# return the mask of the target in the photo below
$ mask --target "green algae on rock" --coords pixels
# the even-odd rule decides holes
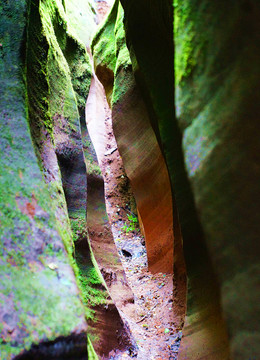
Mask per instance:
[[[115,40],[114,27],[117,16],[119,0],[116,0],[107,17],[104,23],[101,23],[100,27],[95,34],[92,41],[91,46],[92,51],[94,55],[94,59],[95,67],[96,69],[100,64],[105,67],[111,71],[114,72],[117,57],[116,56]]]
[[[72,119],[79,118],[76,96],[71,84],[63,104],[52,96],[54,84],[51,80],[51,73],[55,68],[60,88],[55,87],[59,96],[64,85],[62,74],[71,83],[70,69],[57,41],[54,30],[55,20],[62,20],[60,3],[44,1],[29,3],[27,12],[28,24],[26,31],[26,5],[22,0],[1,5],[1,50],[6,51],[0,59],[2,84],[0,93],[1,107],[1,123],[3,127],[1,134],[1,268],[1,321],[3,325],[1,329],[1,355],[6,360],[23,353],[33,351],[33,346],[43,347],[44,342],[54,349],[56,339],[60,337],[64,338],[62,347],[65,355],[66,340],[70,342],[76,357],[87,358],[87,344],[85,314],[82,304],[72,268],[73,260],[72,256],[73,250],[65,200],[59,173],[55,169],[49,172],[48,161],[55,159],[52,142],[54,129],[52,116],[64,107],[66,115],[72,107],[68,104],[75,104],[73,112],[69,115]],[[75,90],[81,103],[80,96],[86,96],[88,80],[91,76],[87,55],[82,44],[75,40],[75,57],[69,62],[74,75]],[[34,143],[33,147],[27,120],[28,116]],[[76,82],[82,77],[82,89]],[[42,171],[47,181],[48,185],[43,181]],[[21,60],[25,61],[26,66],[23,74],[24,65]],[[23,58],[19,57],[21,47]],[[10,186],[10,175],[12,175],[12,185]],[[23,82],[23,75],[26,83],[26,88]],[[43,157],[43,152],[50,155]],[[52,182],[50,174],[54,175]]]

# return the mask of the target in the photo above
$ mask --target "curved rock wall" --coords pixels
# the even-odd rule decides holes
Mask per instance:
[[[131,346],[131,341],[117,309],[113,301],[125,296],[124,300],[133,301],[133,296],[124,278],[124,273],[113,240],[105,210],[103,182],[98,165],[95,161],[95,154],[89,137],[85,129],[85,103],[90,88],[91,76],[90,62],[84,47],[70,31],[70,21],[64,8],[59,3],[55,4],[45,1],[41,6],[43,24],[49,46],[47,66],[49,91],[49,109],[51,120],[54,149],[57,156],[64,191],[75,244],[75,258],[78,269],[78,276],[83,296],[90,337],[99,356],[107,356],[114,348],[121,349]],[[118,279],[113,284],[107,283],[110,293],[108,292],[100,271],[109,272],[115,266]],[[104,324],[108,325],[112,315],[115,321],[115,326],[103,329]],[[45,161],[45,171],[52,171],[50,162]],[[119,342],[118,333],[124,334],[124,341]],[[34,87],[29,82],[28,90],[33,93]],[[41,124],[31,122],[32,129]],[[118,293],[112,290],[116,282]],[[30,97],[31,103],[35,105],[35,99]],[[34,121],[34,113],[29,117]],[[29,67],[28,79],[31,79]],[[44,156],[40,148],[40,157]],[[34,79],[39,79],[35,73]],[[32,49],[37,48],[34,43]],[[42,142],[46,144],[46,138]],[[106,246],[109,241],[110,247]]]
[[[187,172],[192,188],[197,209],[205,234],[206,243],[220,286],[222,310],[226,321],[230,341],[232,358],[237,359],[257,358],[259,354],[259,325],[255,320],[255,316],[259,311],[256,286],[259,275],[259,248],[257,240],[260,228],[257,219],[258,207],[255,198],[259,182],[259,143],[257,134],[259,106],[259,81],[260,77],[259,66],[260,52],[259,45],[259,21],[260,7],[258,1],[242,1],[214,4],[208,1],[197,2],[189,1],[177,1],[175,15],[176,73],[176,105],[178,122],[183,132],[183,140],[182,144]]]
[[[184,251],[189,281],[186,325],[179,358],[200,359],[234,359],[257,358],[259,353],[259,328],[253,315],[259,312],[256,287],[259,268],[259,249],[256,238],[259,233],[259,223],[256,219],[259,207],[254,198],[259,182],[259,169],[258,164],[259,144],[257,136],[257,114],[259,110],[259,92],[257,88],[259,81],[259,24],[259,5],[257,1],[220,2],[200,1],[175,1],[175,94],[177,120],[174,115],[173,43],[171,25],[171,1],[143,1],[136,3],[129,0],[122,0],[125,13],[126,34],[136,78],[141,87],[146,102],[155,112],[151,112],[155,130],[165,155],[177,203],[183,238]],[[241,295],[242,288],[246,295]]]
[[[173,240],[171,190],[167,169],[158,144],[149,120],[148,114],[133,76],[132,71],[121,69],[117,75],[116,86],[127,86],[126,92],[121,94],[118,102],[113,104],[113,110],[112,112],[114,132],[127,174],[130,180],[135,197],[144,232],[147,252],[149,270],[153,272],[173,272]]]
[[[260,7],[258,0],[219,1],[175,0],[173,5],[171,0],[122,0],[128,52],[123,27],[123,12],[117,1],[104,25],[99,31],[93,43],[97,73],[106,88],[106,95],[113,108],[114,130],[127,173],[133,185],[141,220],[144,226],[150,270],[174,272],[177,283],[177,299],[186,307],[186,267],[188,275],[187,313],[179,359],[257,359],[259,355],[259,252],[258,239],[259,229],[257,196],[259,184],[259,143],[258,139],[260,35],[259,23]],[[74,25],[79,13],[79,1],[12,1],[0,5],[0,74],[1,142],[0,215],[1,227],[0,284],[1,355],[4,359],[45,357],[84,359],[88,357],[85,314],[90,322],[90,332],[100,335],[95,344],[100,356],[107,355],[119,341],[115,333],[108,342],[107,324],[116,318],[112,331],[121,330],[125,340],[121,348],[132,347],[130,336],[109,296],[89,246],[85,215],[87,191],[89,196],[89,225],[93,234],[93,246],[102,267],[102,255],[98,247],[107,223],[103,198],[103,186],[93,148],[84,127],[85,100],[91,83],[91,68],[85,48],[78,38],[88,45],[90,33],[81,32],[82,27]],[[95,310],[100,328],[96,333],[93,316]],[[96,358],[93,348],[88,340],[89,357]],[[82,24],[91,7],[84,2],[84,14]],[[116,261],[117,256],[105,260],[105,266]],[[72,238],[76,243],[76,266]],[[176,326],[181,327],[183,312]],[[82,134],[86,136],[86,143],[82,145]],[[104,304],[108,305],[106,318],[104,308]],[[110,44],[103,54],[103,46]],[[80,298],[88,307],[84,309]]]
[[[91,81],[91,67],[86,50],[79,37],[88,41],[88,34],[84,36],[73,24],[78,3],[71,1],[28,1],[28,9],[22,1],[6,3],[0,6],[1,16],[0,50],[1,82],[1,120],[4,125],[1,142],[1,166],[3,173],[1,180],[1,280],[1,359],[56,358],[90,359],[98,358],[87,335],[86,317],[89,324],[89,333],[100,356],[108,356],[110,351],[132,347],[130,335],[108,291],[90,247],[86,223],[87,193],[87,182],[95,172],[92,159],[91,144],[87,147],[82,144],[84,134],[85,104]],[[118,282],[123,275],[122,267],[114,253],[112,259],[121,271]],[[89,209],[99,207],[101,200],[91,199]],[[90,188],[95,189],[96,182],[89,181]],[[113,317],[114,327],[109,326]],[[88,2],[82,11],[90,7]],[[132,295],[126,283],[126,290]],[[10,187],[10,175],[13,182]]]
[[[1,331],[0,353],[2,359],[13,359],[21,353],[26,359],[31,356],[25,349],[29,350],[33,344],[38,344],[38,353],[47,354],[49,358],[59,348],[59,354],[64,359],[73,354],[75,359],[87,359],[86,334],[86,325],[83,308],[69,258],[65,248],[70,241],[70,237],[65,235],[62,228],[68,228],[68,217],[56,216],[57,197],[61,202],[61,214],[64,203],[61,184],[57,182],[49,186],[44,182],[35,153],[27,121],[26,91],[22,75],[21,48],[25,53],[24,40],[27,11],[35,11],[26,7],[26,1],[10,1],[0,5],[1,17],[1,57],[0,61],[1,71],[1,88],[0,92],[1,110],[1,216],[1,257],[0,261],[1,293],[0,309]],[[45,42],[41,54],[45,54],[46,46]],[[42,86],[47,86],[45,81]]]
[[[146,107],[136,84],[132,71],[132,66],[126,46],[122,20],[124,14],[120,4],[118,10],[116,2],[104,26],[95,37],[92,46],[98,75],[105,88],[111,87],[111,83],[108,85],[106,76],[104,79],[103,73],[110,71],[115,72],[115,79],[112,98],[112,107],[113,129],[128,178],[130,179],[136,201],[140,219],[144,230],[148,259],[149,269],[154,272],[173,272],[173,243],[171,189],[166,165],[149,119]],[[114,42],[114,47],[107,57],[101,53],[104,44],[108,43],[109,49]]]

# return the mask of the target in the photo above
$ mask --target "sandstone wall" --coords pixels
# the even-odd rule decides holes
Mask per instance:
[[[32,141],[28,124],[27,93],[23,77],[26,54],[26,15],[34,9],[27,8],[25,1],[11,1],[1,4],[1,57],[0,61],[1,73],[0,107],[1,111],[1,221],[1,257],[0,261],[1,291],[0,313],[1,321],[1,337],[0,350],[2,359],[25,358],[32,358],[36,353],[41,357],[63,359],[73,355],[76,359],[87,359],[86,326],[84,311],[67,251],[70,245],[70,234],[63,231],[68,228],[68,218],[65,214],[65,200],[60,182],[54,182],[49,186],[44,182]],[[56,206],[60,200],[60,217],[56,217]],[[46,82],[41,85],[46,87]]]
[[[184,252],[188,275],[188,291],[187,318],[182,345],[179,357],[193,359],[235,359],[258,358],[259,329],[254,317],[259,311],[256,288],[259,271],[259,247],[256,241],[259,227],[256,217],[260,205],[255,201],[259,180],[257,124],[259,109],[259,92],[257,88],[259,81],[259,24],[259,5],[257,1],[219,2],[174,1],[174,48],[175,80],[173,74],[173,43],[171,25],[171,1],[145,1],[137,2],[121,0],[124,8],[127,39],[137,81],[142,85],[146,103],[154,109],[152,119],[166,159],[178,208],[183,240]],[[174,90],[175,94],[176,118],[173,104]]]
[[[97,75],[103,83],[112,106],[113,129],[128,178],[130,179],[138,209],[139,217],[144,231],[148,258],[148,266],[151,271],[173,272],[173,241],[171,191],[168,173],[162,153],[149,119],[149,115],[134,77],[128,51],[125,42],[125,34],[123,26],[123,8],[116,2],[106,22],[94,38],[92,46]],[[115,78],[113,83],[113,76],[108,77],[112,73]],[[102,52],[105,46],[106,52]],[[110,92],[113,88],[112,97]]]
[[[91,29],[81,32],[82,26],[75,27],[75,18],[80,15],[77,1],[54,1],[44,0],[25,3],[12,1],[0,6],[1,15],[1,59],[1,122],[3,127],[1,143],[1,241],[1,331],[1,359],[29,359],[34,357],[53,359],[96,359],[95,348],[101,356],[108,356],[110,350],[132,346],[130,336],[107,289],[90,246],[86,221],[87,193],[95,193],[95,180],[91,183],[89,192],[87,184],[96,175],[100,177],[100,171],[94,160],[93,148],[85,129],[85,105],[91,82],[91,68],[88,55],[82,41],[89,41]],[[102,205],[102,215],[106,216],[104,208],[104,199],[93,199],[89,203],[89,213]],[[94,24],[94,15],[88,2],[81,9],[85,16],[89,15],[88,8],[92,14],[88,25]],[[116,263],[123,277],[123,271],[117,255],[113,253],[109,265]],[[93,341],[94,349],[87,336],[86,318],[89,325],[88,333]],[[126,291],[132,296],[129,287],[125,284]],[[96,183],[103,185],[101,178]],[[114,327],[110,325],[112,316]],[[119,340],[119,334],[124,340]]]
[[[259,61],[260,57],[259,40],[259,1],[215,2],[177,1],[175,11],[175,46],[176,100],[177,120],[183,134],[182,145],[187,173],[191,184],[196,206],[205,235],[206,243],[219,282],[221,304],[227,326],[231,348],[231,358],[236,359],[258,358],[259,354],[259,326],[255,317],[259,312],[257,282],[259,275],[259,246],[257,240],[260,228],[257,219],[260,204],[256,201],[259,179],[259,144],[257,133],[259,112]]]

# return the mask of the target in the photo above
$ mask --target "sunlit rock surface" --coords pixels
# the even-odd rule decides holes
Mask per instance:
[[[259,65],[259,21],[259,5],[257,1],[229,3],[175,1],[174,35],[175,51],[175,92],[177,121],[168,112],[170,101],[164,105],[162,99],[168,99],[168,93],[173,94],[172,63],[166,44],[171,35],[167,28],[170,2],[155,1],[151,5],[147,0],[138,4],[126,0],[122,3],[125,10],[126,33],[132,59],[137,59],[136,76],[144,86],[143,92],[155,109],[160,136],[174,188],[182,231],[184,251],[188,275],[188,290],[187,319],[179,358],[200,359],[234,359],[257,358],[259,351],[259,327],[255,320],[255,314],[259,313],[256,282],[259,275],[259,248],[258,244],[259,224],[257,220],[259,205],[255,198],[259,182],[259,143],[257,134],[259,106]],[[241,279],[239,288],[236,279]],[[244,295],[240,294],[243,287]]]
[[[186,269],[188,278],[187,311],[179,359],[257,359],[259,355],[259,235],[259,141],[258,137],[260,38],[259,24],[260,6],[258,0],[229,2],[170,0],[122,0],[123,11],[117,0],[107,20],[99,30],[92,43],[96,71],[105,88],[108,100],[113,110],[114,130],[127,173],[132,182],[146,238],[149,266],[152,271],[173,271],[177,282],[177,298],[186,310]],[[32,359],[36,356],[51,359],[88,359],[97,357],[86,335],[86,317],[89,321],[94,343],[96,331],[91,321],[97,315],[99,327],[96,348],[101,356],[117,346],[118,340],[114,333],[120,328],[126,335],[126,347],[131,347],[131,340],[108,293],[89,245],[86,220],[87,194],[90,194],[89,221],[94,227],[93,233],[107,222],[104,208],[102,183],[95,155],[85,127],[85,103],[91,83],[91,66],[85,46],[89,47],[95,24],[103,16],[102,9],[95,11],[96,2],[47,0],[26,2],[21,0],[0,3],[0,103],[1,139],[0,218],[1,226],[0,281],[1,358],[6,359]],[[104,316],[104,305],[109,307],[108,317]],[[99,292],[93,296],[93,290],[98,284]],[[101,209],[95,218],[96,204]],[[108,333],[107,326],[116,318]],[[179,328],[183,321],[180,313]]]
[[[105,87],[109,99],[110,89],[113,85],[113,77],[109,80],[109,73],[114,73],[115,78],[112,97],[112,115],[113,127],[119,150],[122,157],[127,175],[130,180],[135,197],[139,214],[139,219],[142,224],[145,235],[149,269],[154,272],[173,272],[173,243],[171,189],[167,170],[163,156],[155,134],[149,119],[149,115],[133,75],[129,53],[125,43],[125,34],[123,26],[123,8],[116,2],[105,24],[96,35],[92,44],[94,55],[94,60],[99,78]],[[102,54],[104,43],[108,52]]]
[[[87,336],[87,322],[91,324],[89,333],[94,345],[100,356],[108,356],[109,351],[128,348],[132,345],[129,334],[108,291],[89,245],[86,221],[87,199],[87,179],[95,172],[89,161],[93,156],[90,147],[83,146],[85,132],[85,104],[91,81],[91,67],[84,43],[88,44],[91,34],[91,27],[95,22],[95,11],[88,2],[81,10],[86,17],[90,14],[88,31],[80,32],[82,26],[75,27],[75,19],[80,5],[74,1],[47,1],[25,2],[19,1],[1,5],[1,60],[1,153],[1,287],[1,358],[6,360],[15,358],[24,359],[82,359],[98,358]],[[120,267],[118,255],[114,254],[114,262]],[[111,317],[114,321],[114,326],[110,327]],[[132,295],[126,283],[126,290]],[[119,340],[119,333],[123,340]]]

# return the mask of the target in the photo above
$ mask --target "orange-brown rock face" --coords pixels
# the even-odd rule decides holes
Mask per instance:
[[[116,7],[116,2],[114,7],[102,29],[98,33],[92,44],[93,55],[97,76],[104,86],[108,100],[112,105],[112,113],[113,129],[119,151],[122,158],[126,173],[131,182],[131,187],[134,193],[139,215],[139,222],[145,236],[149,270],[153,272],[174,272],[174,326],[178,329],[182,328],[186,307],[186,271],[182,249],[182,238],[176,205],[175,203],[173,208],[173,200],[168,171],[157,136],[158,136],[157,127],[147,105],[143,99],[144,95],[140,90],[135,80],[129,55],[125,42],[123,23],[123,12],[121,6]],[[97,122],[97,118],[93,115],[93,122],[90,116],[89,122],[90,128],[92,124],[97,130],[93,132],[98,134],[104,125]],[[97,142],[97,147],[104,148],[99,138]],[[89,103],[90,107],[96,107],[95,101]],[[100,114],[100,108],[95,112]],[[113,91],[111,98],[111,87]],[[114,79],[110,74],[114,74]]]
[[[179,359],[257,359],[259,355],[259,324],[255,319],[255,314],[259,313],[259,293],[256,289],[259,276],[259,222],[256,218],[259,211],[259,204],[255,198],[259,185],[259,140],[257,135],[259,106],[259,45],[259,1],[217,2],[205,1],[174,1],[175,51],[173,45],[172,31],[168,31],[173,20],[167,21],[173,1],[145,0],[136,3],[129,0],[122,0],[125,12],[126,33],[136,77],[141,85],[146,101],[154,110],[154,123],[160,137],[176,199],[183,238],[183,244],[188,276],[188,290],[187,315]],[[168,95],[176,92],[175,105]],[[175,63],[175,80],[173,74],[173,63]]]
[[[172,211],[172,200],[170,183],[165,162],[149,119],[146,108],[131,72],[122,70],[121,79],[123,83],[127,82],[127,90],[118,103],[114,104],[112,113],[114,133],[117,140],[119,150],[122,157],[127,174],[131,182],[144,231],[147,251],[149,270],[153,272],[173,272],[173,234]]]
[[[112,117],[114,133],[127,175],[130,180],[132,189],[134,193],[139,215],[139,219],[145,235],[149,269],[154,272],[159,271],[173,273],[173,222],[171,186],[165,161],[156,137],[147,109],[137,85],[131,68],[128,51],[125,42],[123,23],[123,11],[121,5],[116,2],[105,24],[94,40],[92,46],[94,54],[94,61],[97,67],[97,75],[104,86],[109,100],[112,86],[110,73],[114,71],[115,77],[112,99]],[[107,50],[111,48],[111,53]]]
[[[126,305],[134,302],[133,296],[132,292],[127,283],[124,272],[113,237],[106,211],[104,189],[104,182],[100,170],[99,165],[104,157],[105,151],[105,118],[107,115],[105,109],[107,107],[105,91],[102,85],[94,74],[91,84],[89,94],[86,105],[86,120],[89,136],[89,145],[87,151],[95,155],[90,159],[86,152],[86,160],[88,171],[88,197],[87,220],[90,239],[94,254],[100,269],[105,278],[111,276],[112,281],[108,281],[107,283],[111,296],[121,310]],[[95,149],[90,145],[91,140],[94,145]]]
[[[124,1],[127,34],[130,46],[137,81],[140,86],[152,119],[154,127],[161,144],[170,174],[172,186],[174,190],[179,214],[175,210],[174,217],[175,230],[177,236],[176,251],[174,255],[174,267],[178,288],[178,295],[179,301],[186,302],[185,295],[185,267],[182,259],[181,236],[183,236],[183,245],[188,277],[187,313],[179,359],[229,359],[227,334],[221,311],[218,283],[205,242],[203,231],[195,206],[193,196],[186,172],[182,150],[182,135],[175,118],[174,109],[174,101],[173,46],[173,39],[170,34],[165,36],[168,27],[169,32],[172,20],[168,6],[170,2],[164,2],[157,0],[150,7],[147,0],[137,6],[129,1]],[[156,23],[156,33],[151,40],[148,35],[153,32],[152,27]],[[178,228],[178,214],[180,222],[181,229]]]

